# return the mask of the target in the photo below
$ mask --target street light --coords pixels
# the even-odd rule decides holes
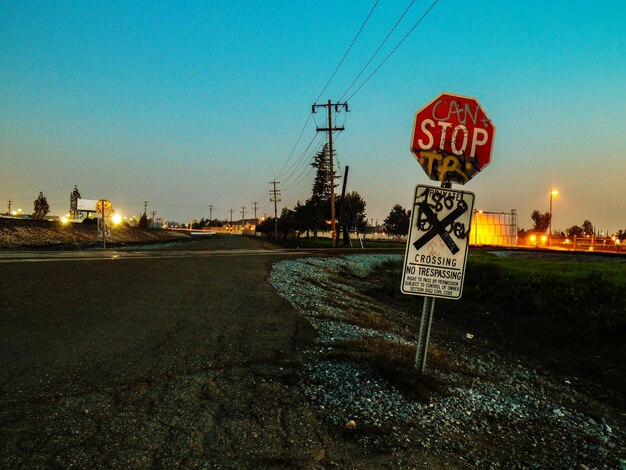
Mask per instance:
[[[548,244],[549,248],[551,246],[552,226],[552,206],[553,196],[559,195],[558,194],[558,190],[553,189],[550,191],[549,204],[549,229],[548,240]]]

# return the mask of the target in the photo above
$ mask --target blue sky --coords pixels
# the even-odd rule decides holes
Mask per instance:
[[[281,172],[313,104],[371,8],[374,1],[267,1],[129,2],[0,2],[0,208],[4,211],[9,198],[28,211],[40,190],[49,198],[54,213],[66,212],[72,187],[77,184],[84,198],[110,198],[115,208],[129,215],[141,213],[144,199],[161,216],[180,221],[208,216],[208,204],[214,205],[214,216],[226,218],[230,207],[238,211],[258,200],[261,214],[271,212],[268,182],[276,177],[283,185],[283,203],[290,207],[310,193],[312,178],[305,164],[308,152],[295,170]],[[554,204],[554,228],[565,228],[588,219],[604,230],[626,229],[626,112],[626,3],[585,1],[471,2],[440,0],[423,22],[349,103],[351,112],[337,117],[346,129],[337,139],[338,163],[350,166],[349,189],[359,191],[367,202],[367,217],[382,220],[396,202],[408,206],[415,184],[430,182],[409,150],[414,113],[442,91],[477,97],[498,128],[492,164],[463,188],[476,193],[476,206],[489,211],[518,210],[520,226],[529,228],[533,209],[548,211],[548,189],[555,187],[561,191]],[[320,100],[339,99],[410,1],[381,0],[354,46]],[[372,64],[376,66],[432,3],[417,1]],[[316,132],[311,118],[291,161],[299,157]]]

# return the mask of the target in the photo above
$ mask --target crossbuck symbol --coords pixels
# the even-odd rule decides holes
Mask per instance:
[[[423,202],[416,203],[420,210],[417,221],[421,220],[422,213],[426,218],[427,221],[432,227],[420,238],[414,242],[413,246],[418,250],[435,237],[439,235],[454,256],[460,249],[449,234],[446,228],[467,211],[468,207],[467,203],[463,200],[459,201],[456,209],[454,210],[440,221],[428,203],[427,196]]]

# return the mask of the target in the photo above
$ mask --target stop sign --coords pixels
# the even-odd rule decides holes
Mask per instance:
[[[464,184],[490,163],[495,133],[495,126],[481,106],[477,99],[448,93],[442,93],[416,113],[411,148],[412,152],[431,180]]]

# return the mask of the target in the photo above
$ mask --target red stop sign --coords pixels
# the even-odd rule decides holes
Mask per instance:
[[[431,180],[452,182],[464,184],[490,163],[495,133],[495,126],[481,106],[477,99],[448,93],[443,93],[416,113],[411,149],[414,155]]]

